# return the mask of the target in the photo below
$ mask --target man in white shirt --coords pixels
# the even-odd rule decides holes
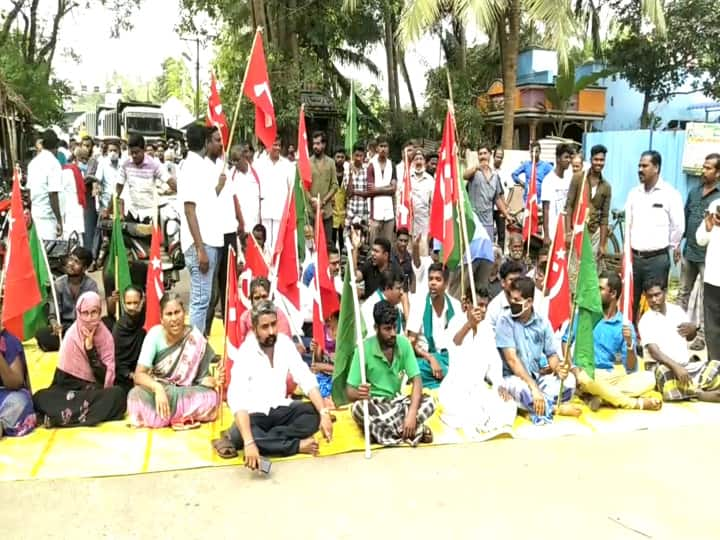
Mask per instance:
[[[58,144],[58,138],[54,131],[50,129],[44,132],[42,136],[42,148],[29,164],[27,175],[27,186],[30,192],[32,218],[40,238],[44,241],[53,241],[63,236],[63,226],[60,202],[60,194],[63,190],[62,171],[61,165],[55,155]]]
[[[702,360],[694,355],[690,358],[688,345],[697,335],[697,326],[689,321],[687,313],[677,305],[667,303],[665,285],[659,277],[647,280],[643,289],[650,309],[641,318],[638,325],[638,330],[646,350],[646,358],[656,363],[655,374],[658,390],[662,393],[664,401],[675,401],[689,399],[698,399],[704,401],[720,402],[720,360]]]
[[[238,351],[239,360],[233,363],[227,397],[228,404],[234,416],[234,422],[226,438],[213,443],[218,452],[228,449],[228,438],[235,449],[244,448],[245,466],[253,470],[257,469],[260,455],[273,456],[289,456],[301,453],[317,455],[319,446],[313,436],[320,427],[327,441],[331,441],[333,428],[329,411],[325,408],[315,376],[300,356],[290,338],[277,332],[277,309],[270,301],[264,300],[254,305],[252,309],[253,332],[248,335]],[[312,403],[295,401],[287,397],[287,382],[290,374]],[[235,457],[230,454],[221,457]]]
[[[413,219],[411,233],[412,237],[420,236],[420,241],[421,255],[427,255],[428,251],[428,237],[430,212],[435,184],[433,177],[425,171],[425,157],[421,150],[416,150],[414,156],[411,168],[411,195],[413,207]]]
[[[295,173],[295,166],[285,158],[280,155],[282,143],[279,137],[273,144],[269,152],[254,161],[255,169],[260,180],[261,212],[261,221],[266,230],[266,247],[272,255],[278,238],[280,226],[288,196],[293,185]]]
[[[696,239],[699,246],[706,247],[706,258],[703,276],[704,282],[704,316],[705,338],[709,359],[720,360],[720,199],[712,202],[708,208],[705,218],[696,231]]]
[[[670,267],[670,258],[668,250],[672,249],[676,263],[680,258],[680,243],[684,233],[685,225],[684,205],[680,193],[660,177],[662,159],[658,152],[650,150],[642,153],[638,167],[638,174],[641,184],[629,192],[625,209],[630,245],[633,256],[634,304],[636,311],[640,308],[640,298],[644,282],[650,278],[659,278],[666,289]]]
[[[449,364],[448,350],[453,336],[448,331],[449,324],[455,316],[460,316],[462,308],[459,301],[447,294],[449,271],[440,263],[433,263],[428,269],[428,294],[423,298],[416,295],[410,308],[410,314],[407,328],[409,337],[417,357],[424,388],[438,388],[441,381],[446,375]]]
[[[396,307],[398,311],[397,330],[397,334],[404,334],[407,326],[407,320],[403,310],[403,276],[390,268],[381,273],[381,287],[374,291],[368,294],[366,299],[361,306],[361,315],[365,323],[365,328],[367,332],[366,337],[373,335],[375,331],[374,310],[375,305],[381,301],[385,300],[391,305]]]
[[[223,234],[218,221],[218,195],[225,185],[226,177],[222,175],[201,156],[207,142],[209,131],[203,126],[192,124],[187,131],[189,152],[179,171],[178,188],[178,198],[185,208],[181,216],[181,226],[180,239],[191,281],[190,294],[190,324],[205,333],[207,318],[213,316],[208,311],[211,298],[213,282],[219,256],[219,251],[223,244]]]
[[[547,174],[543,181],[543,186],[541,198],[543,211],[543,238],[544,244],[549,246],[554,238],[557,221],[565,207],[568,193],[572,176],[568,176],[566,173],[570,164],[572,153],[572,146],[565,144],[560,144],[556,146],[556,161],[554,169]]]
[[[375,238],[380,237],[386,238],[392,243],[394,239],[395,216],[394,201],[397,184],[396,171],[388,157],[389,153],[389,143],[387,137],[381,136],[377,140],[377,147],[378,153],[376,158],[370,161],[367,171],[368,197],[370,208],[370,218],[369,229],[370,243],[372,244]]]
[[[462,301],[462,307],[465,317],[458,316],[453,319],[448,328],[452,338],[449,354],[450,363],[447,376],[440,385],[438,396],[443,408],[443,421],[451,427],[462,428],[467,435],[472,437],[475,433],[484,434],[502,429],[511,429],[517,412],[516,404],[503,388],[502,361],[495,343],[494,331],[485,317],[489,301],[487,289],[476,290],[477,306],[472,306],[472,291],[468,288]]]

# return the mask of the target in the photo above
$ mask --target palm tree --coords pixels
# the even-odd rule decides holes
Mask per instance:
[[[409,0],[403,13],[399,27],[401,42],[408,43],[418,39],[450,11],[467,25],[474,25],[489,36],[495,38],[501,51],[504,93],[502,143],[503,148],[512,148],[514,129],[514,98],[516,93],[517,71],[517,61],[519,52],[521,20],[526,19],[543,25],[545,34],[558,52],[562,69],[567,66],[570,39],[576,35],[576,19],[571,10],[572,0]],[[662,0],[635,0],[642,2],[644,12],[648,18],[658,26],[658,18],[662,18]],[[584,0],[574,0],[575,4]]]

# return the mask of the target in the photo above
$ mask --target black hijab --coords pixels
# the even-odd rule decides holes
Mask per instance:
[[[115,351],[116,373],[116,385],[122,386],[128,391],[133,388],[134,383],[131,374],[134,373],[146,333],[143,327],[145,322],[145,308],[144,303],[141,312],[136,316],[130,316],[124,308],[123,313],[115,325],[113,332]]]

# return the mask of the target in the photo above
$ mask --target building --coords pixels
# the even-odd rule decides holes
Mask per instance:
[[[605,88],[601,86],[590,86],[574,94],[570,99],[566,112],[554,109],[546,95],[546,89],[554,87],[558,71],[558,61],[556,51],[534,48],[520,52],[518,59],[517,76],[517,91],[515,95],[515,121],[514,148],[527,148],[530,142],[552,135],[562,136],[580,142],[584,133],[592,129],[593,124],[604,119],[606,105]],[[495,139],[499,141],[502,128],[504,99],[502,81],[495,81],[485,94],[478,99],[478,106],[486,112],[488,122],[492,127]],[[577,67],[575,75],[576,81],[584,76],[601,71],[604,67],[596,62]],[[562,118],[564,126],[561,133],[556,133],[558,122]]]

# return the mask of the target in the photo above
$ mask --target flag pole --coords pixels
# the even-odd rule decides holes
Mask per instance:
[[[533,153],[532,141],[530,145],[531,161],[531,180],[533,175],[535,176],[535,192],[536,199],[535,204],[537,207],[537,166],[534,151]],[[529,258],[531,240],[532,236],[532,212],[530,211],[527,218],[530,222],[528,225],[528,235],[526,251],[526,258]],[[533,203],[528,201],[528,207]],[[528,197],[530,194],[528,188]],[[545,219],[545,216],[542,217]]]
[[[120,295],[119,286],[119,262],[117,253],[114,258],[114,281],[115,291],[118,292],[118,300]],[[116,322],[120,317],[120,305],[119,301],[115,304],[115,314]],[[117,196],[115,193],[113,196],[113,208],[114,216],[117,216]],[[123,231],[118,231],[121,235]],[[114,221],[115,224],[115,218]]]
[[[632,256],[631,252],[630,235],[630,224],[628,219],[625,224],[623,255],[623,274],[622,278],[623,282],[623,321],[624,325],[630,325],[633,314],[629,314],[630,308],[630,288],[625,284],[629,283],[631,276],[631,265],[629,264]],[[633,305],[633,310],[636,308]],[[633,282],[633,287],[635,286]]]
[[[62,341],[62,335],[63,333],[62,326],[60,323],[60,314],[59,307],[55,285],[52,272],[49,263],[44,243],[40,238],[39,240],[40,247],[42,254],[44,263],[48,273],[50,285],[53,304],[55,312],[57,316],[60,329],[59,334],[59,340]]]
[[[548,266],[550,263],[554,253],[556,241],[557,234],[553,234],[549,254],[548,260],[546,264],[544,279],[543,284],[543,296],[547,296],[547,284],[549,271],[548,270]],[[558,223],[560,223],[561,218],[564,222],[566,215],[563,210],[558,217]]]
[[[362,336],[361,317],[358,298],[356,278],[354,268],[355,268],[352,253],[352,245],[351,241],[348,237],[346,240],[346,249],[348,258],[350,275],[350,283],[352,291],[356,335],[360,368],[360,372],[361,384],[365,385],[367,382],[366,373],[365,356],[364,341]],[[368,399],[363,400],[363,408],[365,451],[365,458],[369,460],[371,456],[370,439],[369,412]]]
[[[222,361],[223,373],[226,377],[225,371],[227,367],[227,337],[228,321],[229,307],[228,303],[229,297],[229,281],[228,277],[231,267],[231,263],[236,265],[236,261],[233,261],[231,255],[233,251],[232,246],[227,246],[227,258],[228,262],[226,270],[225,300],[224,313],[224,323],[225,337],[223,345],[223,354]],[[224,382],[219,385],[219,407],[218,415],[221,427],[223,424],[223,415],[224,409],[223,405],[224,397]]]

